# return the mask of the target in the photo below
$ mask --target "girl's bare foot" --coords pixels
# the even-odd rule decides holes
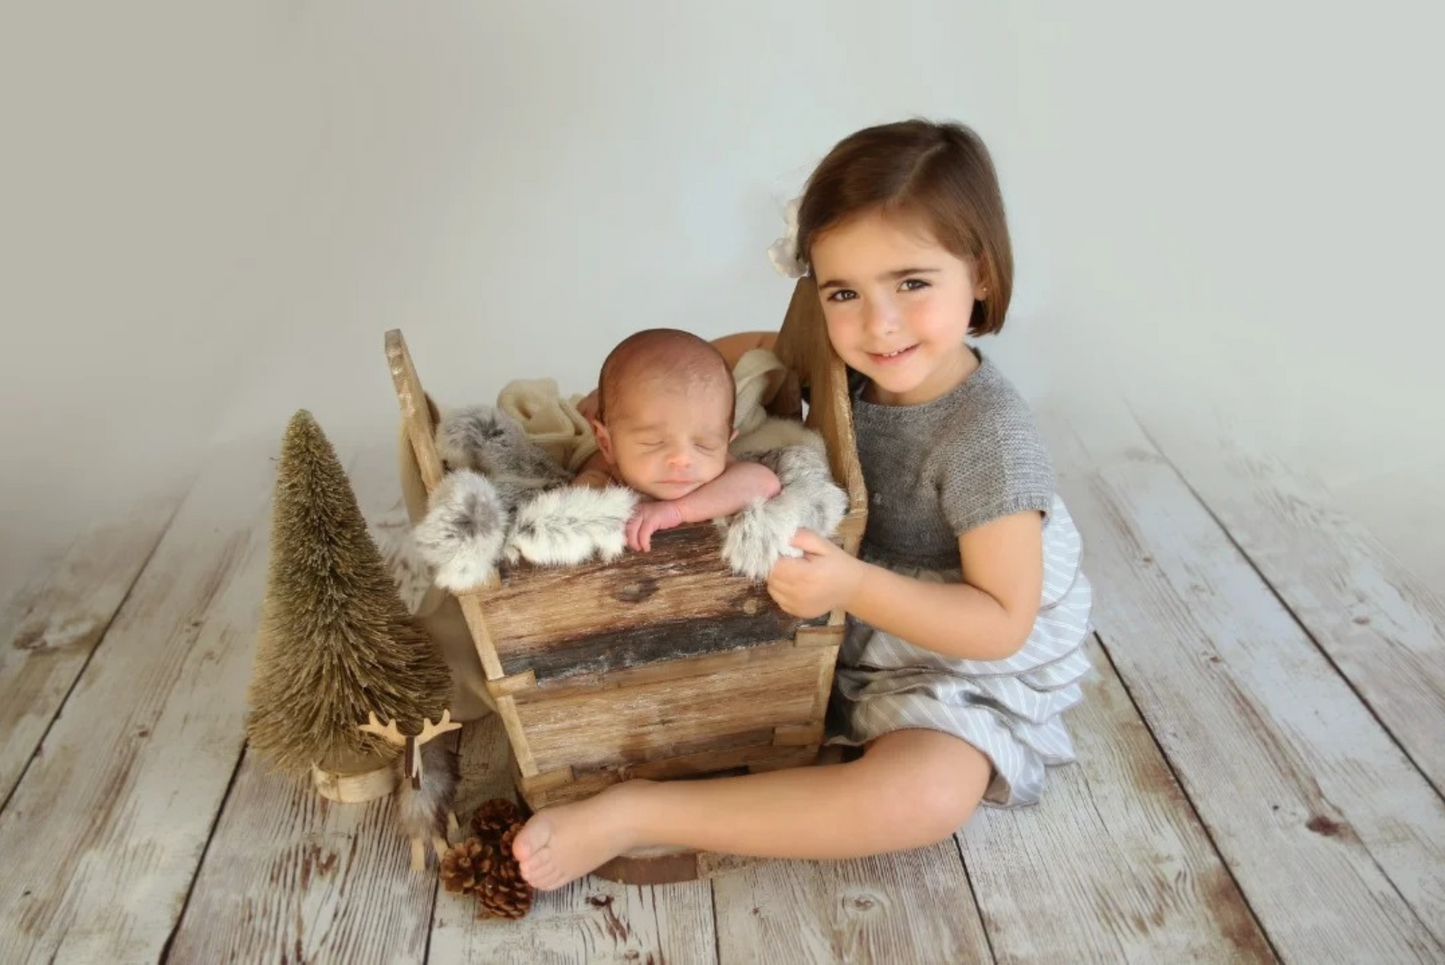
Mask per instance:
[[[514,841],[513,852],[528,883],[541,890],[557,889],[586,874],[637,844],[628,802],[638,785],[648,782],[634,781],[611,787],[586,800],[544,809],[532,817]]]

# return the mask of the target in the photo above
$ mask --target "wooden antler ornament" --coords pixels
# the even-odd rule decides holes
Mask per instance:
[[[398,819],[411,842],[413,870],[422,870],[426,867],[425,844],[429,838],[439,860],[448,848],[448,832],[457,831],[458,825],[452,807],[459,778],[457,754],[442,743],[432,744],[433,739],[461,727],[461,723],[452,721],[449,710],[445,710],[436,725],[425,717],[420,732],[415,735],[402,734],[395,718],[382,725],[373,711],[368,713],[368,722],[357,726],[361,731],[376,735],[403,750],[399,758],[402,774],[399,793]]]

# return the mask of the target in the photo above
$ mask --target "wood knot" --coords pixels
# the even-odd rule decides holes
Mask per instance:
[[[1357,625],[1364,626],[1369,625],[1371,621],[1369,615],[1358,615],[1352,618],[1352,622]]]
[[[873,912],[882,904],[877,896],[864,892],[846,895],[843,900],[845,909],[851,912],[867,914]]]
[[[613,593],[614,599],[624,603],[639,603],[647,599],[656,593],[659,587],[659,582],[653,577],[644,577],[637,580],[622,584]]]
[[[24,651],[33,651],[43,648],[45,641],[45,627],[41,625],[32,625],[21,629],[12,642],[13,649]]]
[[[1342,824],[1322,815],[1315,815],[1306,824],[1307,829],[1317,834],[1328,837],[1338,836],[1345,829]]]
[[[749,597],[744,603],[742,608],[744,613],[750,616],[755,615],[762,609],[762,603],[756,597]]]

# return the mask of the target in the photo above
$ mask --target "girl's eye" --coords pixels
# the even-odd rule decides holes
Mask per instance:
[[[929,287],[929,283],[923,279],[913,278],[903,280],[901,287],[905,290],[911,291],[920,290]]]
[[[840,289],[835,291],[828,296],[828,301],[840,302],[852,300],[858,297],[856,292],[852,290]]]

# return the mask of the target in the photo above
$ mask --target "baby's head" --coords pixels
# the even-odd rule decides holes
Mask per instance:
[[[710,343],[689,333],[668,329],[651,329],[629,336],[610,353],[602,367],[599,383],[597,418],[592,422],[600,450],[619,477],[638,492],[664,500],[680,498],[721,475],[726,466],[728,444],[733,437],[734,381],[723,357]]]

